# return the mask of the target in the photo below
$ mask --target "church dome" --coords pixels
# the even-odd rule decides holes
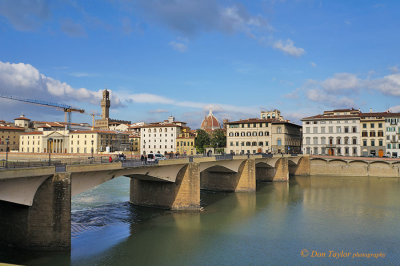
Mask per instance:
[[[209,132],[214,130],[219,129],[221,128],[220,124],[215,116],[213,114],[211,109],[209,113],[204,119],[201,125],[201,129],[202,129]]]

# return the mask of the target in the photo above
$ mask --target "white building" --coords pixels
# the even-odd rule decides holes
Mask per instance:
[[[168,119],[163,122],[153,123],[141,126],[140,133],[141,150],[142,154],[157,153],[165,154],[168,153],[174,153],[176,150],[176,140],[181,132],[182,127],[186,126],[186,123],[182,122],[177,122],[172,116]]]
[[[386,155],[390,157],[394,157],[396,158],[400,157],[400,114],[396,113],[388,113],[385,115],[386,141]]]
[[[78,153],[89,154],[93,151],[94,155],[101,152],[128,151],[130,150],[129,133],[102,130],[70,131],[52,130],[54,131],[37,131],[22,133],[19,140],[19,152],[30,153],[48,153],[49,151],[52,153]]]
[[[341,110],[326,111],[321,115],[319,115],[308,117],[302,119],[303,133],[303,154],[329,155],[360,156],[361,152],[360,145],[360,111],[353,109],[339,109]]]

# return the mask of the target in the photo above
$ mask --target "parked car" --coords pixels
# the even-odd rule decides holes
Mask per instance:
[[[166,160],[166,157],[163,155],[158,153],[156,154],[155,155],[155,160],[157,161],[162,160]]]

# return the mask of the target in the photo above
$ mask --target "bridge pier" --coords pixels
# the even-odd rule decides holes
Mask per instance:
[[[310,158],[309,156],[305,156],[303,155],[299,160],[297,164],[297,166],[294,172],[294,175],[297,176],[309,176],[311,171],[310,168]]]
[[[247,159],[242,162],[239,168],[237,173],[233,172],[224,172],[210,169],[205,171],[201,172],[200,177],[201,189],[216,191],[243,192],[250,192],[256,190],[256,174],[255,159]]]
[[[176,210],[196,210],[200,209],[200,172],[198,163],[190,163],[182,167],[182,168],[178,173],[175,182],[168,182],[144,180],[136,178],[132,178],[130,182],[130,202],[135,205],[154,207]]]
[[[289,179],[289,167],[288,160],[286,157],[282,157],[275,161],[274,167],[268,165],[268,164],[264,163],[258,164],[257,168],[256,169],[256,174],[257,180],[262,181],[268,181],[272,182],[279,181],[288,181]]]
[[[4,201],[0,201],[0,241],[5,244],[21,248],[40,250],[70,250],[71,246],[71,182],[69,173],[56,173],[51,177],[47,178],[39,187],[34,197],[32,206],[28,206]]]

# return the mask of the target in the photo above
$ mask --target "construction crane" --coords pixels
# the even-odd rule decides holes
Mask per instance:
[[[65,116],[65,120],[66,126],[68,130],[70,129],[71,119],[71,112],[75,112],[84,113],[84,109],[80,109],[74,108],[68,105],[55,103],[38,100],[32,99],[26,99],[18,97],[12,96],[8,96],[0,95],[0,98],[8,99],[22,102],[27,103],[56,108],[60,110],[64,111]]]
[[[93,112],[88,115],[92,116],[92,132],[94,130],[95,126],[95,116],[101,117],[101,115],[97,113]]]

